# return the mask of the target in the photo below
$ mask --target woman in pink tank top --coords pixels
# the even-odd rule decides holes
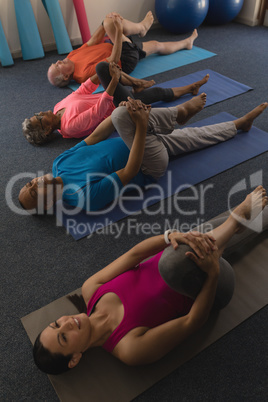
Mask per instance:
[[[241,241],[245,241],[249,233],[252,238],[251,222],[262,210],[264,229],[268,226],[268,200],[265,189],[259,185],[229,216],[220,222],[215,220],[208,223],[212,229],[206,235],[198,231],[185,233],[168,230],[162,235],[149,238],[140,243],[88,279],[83,285],[81,298],[86,312],[71,316],[64,316],[49,324],[38,336],[34,346],[34,358],[37,365],[42,371],[51,374],[58,374],[76,366],[79,362],[84,352],[90,348],[100,346],[125,363],[131,365],[149,364],[156,361],[168,353],[205,323],[213,307],[222,308],[230,301],[234,288],[234,275],[231,266],[221,257],[225,249],[236,247]]]

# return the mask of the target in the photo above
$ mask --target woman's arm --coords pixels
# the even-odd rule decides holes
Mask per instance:
[[[113,96],[115,90],[120,79],[122,73],[121,68],[115,63],[110,61],[109,66],[109,71],[111,78],[110,82],[108,86],[105,91],[106,92],[111,96]],[[97,87],[100,83],[99,77],[98,77],[97,73],[96,73],[85,81],[85,82],[81,84],[79,88],[74,92],[77,94],[89,94],[89,95],[93,93],[97,88]]]
[[[111,54],[107,59],[108,62],[114,62],[117,64],[120,60],[122,48],[122,41],[123,27],[121,18],[117,16],[116,15],[113,19],[113,22],[116,30],[114,43],[113,44],[113,49]]]
[[[151,107],[144,105],[141,101],[128,98],[128,102],[126,104],[127,109],[132,119],[136,126],[135,136],[131,147],[128,159],[126,166],[122,169],[116,172],[121,181],[124,186],[129,183],[130,180],[137,175],[141,167],[142,162],[144,153],[145,144],[149,115]]]
[[[85,281],[82,287],[82,293],[85,300],[88,301],[92,293],[92,289],[97,287],[111,280],[126,271],[133,268],[141,262],[151,256],[152,256],[165,249],[169,244],[166,243],[164,235],[159,235],[157,236],[151,237],[139,243],[100,271],[95,274]],[[189,238],[185,237],[183,233],[176,232],[177,242],[190,245],[200,256],[200,260],[204,258],[203,254],[205,254],[207,246],[210,242],[210,238],[206,235],[200,233],[200,237],[203,239],[207,239],[206,244],[203,244],[203,249],[199,243],[199,239],[197,235]]]
[[[93,106],[82,112],[73,116],[64,127],[64,133],[70,137],[79,137],[84,136],[85,132],[89,132],[92,131],[93,127],[98,127],[84,140],[88,145],[92,145],[105,139],[115,130],[110,116],[105,121],[102,121],[105,115],[106,115],[112,111],[114,107],[112,97],[116,88],[121,75],[121,71],[119,67],[113,63],[109,67],[111,80],[105,92],[100,96],[98,100]],[[91,95],[96,88],[96,84],[92,83],[92,78],[86,81],[76,92],[79,95]]]
[[[109,65],[109,71],[111,78],[111,80],[108,86],[105,90],[110,96],[113,96],[116,89],[121,76],[121,70],[119,66],[115,63],[114,62],[110,62]]]
[[[148,364],[157,361],[168,353],[174,348],[196,331],[207,321],[210,312],[213,305],[218,281],[219,269],[219,259],[218,250],[214,250],[211,254],[200,261],[196,256],[192,259],[198,262],[199,266],[207,273],[207,278],[190,311],[187,315],[167,322],[154,328],[148,330],[142,335],[135,336],[135,332],[128,334],[118,343],[113,352],[114,355],[127,364],[132,365]]]
[[[105,30],[102,23],[93,34],[89,40],[88,40],[87,44],[88,46],[92,46],[100,43],[103,39],[105,35]]]
[[[76,112],[75,109],[71,115],[71,111],[72,106],[70,106],[69,111],[69,117],[67,114],[65,119],[64,126],[62,123],[61,129],[61,133],[65,136],[76,138],[79,138],[92,135],[95,129],[105,120],[105,116],[109,116],[112,112],[114,108],[113,103],[113,99],[109,95],[104,92],[94,105],[88,108],[82,112]],[[88,137],[85,137],[86,143]]]
[[[111,116],[109,116],[99,124],[95,130],[85,139],[86,144],[89,145],[93,145],[102,141],[106,139],[113,133],[115,129],[112,122]]]
[[[133,268],[145,259],[159,252],[168,246],[167,245],[164,239],[164,235],[158,235],[145,240],[136,245],[124,254],[85,281],[82,287],[82,294],[86,303],[86,305],[91,296],[98,287],[107,282],[111,280],[121,274]]]

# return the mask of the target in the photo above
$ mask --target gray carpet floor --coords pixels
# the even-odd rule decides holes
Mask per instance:
[[[139,241],[145,238],[146,234],[136,232],[134,228],[127,233],[128,218],[121,222],[126,224],[120,237],[115,239],[113,233],[95,234],[89,239],[85,238],[77,242],[67,235],[63,227],[57,227],[54,217],[35,217],[18,215],[13,209],[18,206],[17,197],[19,189],[26,181],[18,176],[25,172],[43,174],[51,171],[52,162],[57,155],[76,144],[77,140],[64,140],[59,136],[56,141],[44,147],[34,147],[27,143],[22,134],[21,122],[35,112],[52,109],[57,102],[70,93],[69,89],[53,88],[46,79],[46,71],[50,64],[59,58],[56,52],[48,52],[44,59],[30,61],[16,60],[13,67],[0,69],[0,94],[1,122],[0,126],[1,170],[0,181],[2,196],[0,200],[1,262],[1,368],[0,401],[58,401],[57,397],[47,377],[35,368],[32,358],[30,343],[20,321],[21,317],[81,286],[86,278],[103,267]],[[265,401],[267,396],[267,308],[266,307],[197,356],[140,396],[135,401],[246,401]],[[239,117],[267,99],[268,87],[267,69],[268,63],[268,29],[264,27],[249,27],[239,24],[231,23],[224,26],[213,27],[201,25],[195,45],[213,52],[218,56],[151,77],[158,83],[201,70],[209,68],[252,87],[253,91],[209,107],[193,118],[193,122],[224,111]],[[202,183],[195,188],[199,193],[204,186],[211,186],[210,196],[203,214],[186,216],[188,224],[195,223],[198,218],[208,219],[227,209],[227,194],[234,185],[244,179],[250,189],[250,177],[257,173],[268,189],[268,153],[263,154]],[[173,212],[171,216],[166,211],[156,216],[143,213],[137,217],[139,223],[145,224],[157,222],[164,227],[167,219],[185,221],[185,215]],[[155,29],[148,34],[145,40],[156,39],[161,41],[181,39],[186,35],[172,35],[161,29]],[[268,132],[268,111],[256,120],[255,126]],[[195,201],[185,201],[181,205],[181,209],[188,211],[199,208]],[[12,200],[6,201],[5,192],[12,179],[16,181],[12,187]],[[182,192],[185,197],[192,196],[192,189]],[[241,201],[244,195],[239,193],[233,203]]]

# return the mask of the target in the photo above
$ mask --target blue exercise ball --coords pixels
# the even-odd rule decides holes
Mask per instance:
[[[200,26],[204,20],[207,14],[209,5],[209,0],[155,0],[155,10],[157,18],[159,22],[164,28],[173,33],[177,34],[186,33]]]
[[[243,5],[244,0],[209,0],[209,7],[205,22],[212,25],[224,24],[229,22],[233,20],[239,13]]]

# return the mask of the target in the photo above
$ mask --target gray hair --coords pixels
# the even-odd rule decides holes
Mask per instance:
[[[46,135],[45,130],[43,130],[40,125],[40,127],[34,127],[32,123],[29,118],[28,120],[27,118],[23,121],[22,126],[22,130],[24,135],[28,142],[32,144],[33,145],[42,145],[46,143],[51,141],[54,136],[51,132],[49,135]]]
[[[48,73],[47,76],[48,79],[50,83],[51,84],[58,87],[64,87],[68,85],[71,79],[71,76],[68,81],[65,79],[63,74],[60,74],[56,76],[53,75]]]

